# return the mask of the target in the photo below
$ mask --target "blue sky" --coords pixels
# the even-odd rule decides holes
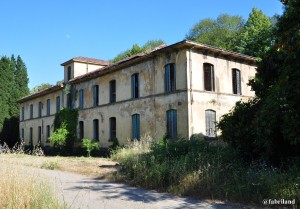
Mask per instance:
[[[28,0],[14,0],[8,1],[2,0],[0,14],[1,25],[0,34],[0,55],[12,56],[11,54],[20,55],[26,64],[30,81],[29,86],[31,88],[42,83],[54,84],[58,81],[63,79],[63,69],[60,64],[76,56],[82,56],[107,60],[111,59],[121,52],[131,47],[135,43],[142,45],[149,40],[161,39],[170,44],[183,40],[186,34],[194,24],[205,18],[215,18],[220,14],[225,13],[233,15],[239,15],[246,19],[254,6],[260,9],[268,16],[276,14],[283,14],[282,5],[279,0],[159,0],[123,0],[50,0],[46,1]]]

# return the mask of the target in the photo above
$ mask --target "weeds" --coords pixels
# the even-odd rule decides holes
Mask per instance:
[[[246,165],[240,160],[234,150],[221,141],[215,141],[209,142],[202,139],[185,140],[181,139],[174,141],[154,141],[148,137],[142,138],[140,142],[135,142],[118,150],[111,155],[113,159],[119,161],[122,167],[123,177],[128,178],[134,185],[171,192],[180,195],[188,195],[203,199],[216,199],[244,203],[253,203],[259,205],[264,198],[293,199],[299,204],[300,191],[299,187],[300,183],[300,169],[298,165],[288,170],[282,170],[269,166],[263,162],[258,162],[252,165]]]
[[[42,163],[41,168],[44,169],[55,170],[59,168],[59,166],[58,162],[50,161],[46,161]]]

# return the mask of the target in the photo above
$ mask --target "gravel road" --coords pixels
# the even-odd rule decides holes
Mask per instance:
[[[111,182],[104,180],[95,179],[77,174],[53,170],[35,169],[34,173],[40,177],[48,179],[48,180],[58,194],[59,199],[66,203],[73,209],[186,209],[199,209],[203,208],[226,209],[233,209],[233,207],[220,204],[212,204],[188,198],[183,198],[164,193],[159,193],[154,191],[136,188],[123,184]]]

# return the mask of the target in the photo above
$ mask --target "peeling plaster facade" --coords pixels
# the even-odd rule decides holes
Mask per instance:
[[[215,110],[217,122],[223,114],[229,112],[238,100],[246,100],[254,96],[254,93],[246,83],[255,76],[255,58],[188,41],[183,41],[172,45],[159,48],[150,52],[140,54],[114,64],[103,61],[95,62],[72,59],[62,64],[65,72],[64,84],[51,87],[35,94],[20,99],[20,137],[29,145],[31,137],[33,144],[37,144],[40,135],[42,145],[51,145],[47,141],[47,126],[50,126],[50,132],[53,132],[53,123],[56,110],[57,97],[60,97],[60,108],[67,107],[67,98],[65,86],[72,86],[71,91],[73,97],[72,106],[78,109],[80,101],[78,91],[83,90],[83,108],[79,110],[79,121],[83,122],[84,129],[83,133],[84,137],[92,139],[94,135],[93,120],[98,119],[99,123],[99,142],[102,147],[110,146],[110,129],[109,118],[116,117],[116,136],[120,144],[127,144],[132,139],[132,115],[139,114],[140,120],[140,135],[149,134],[153,137],[158,139],[163,137],[167,131],[167,110],[176,110],[177,114],[176,128],[178,136],[187,137],[197,133],[206,134],[205,110]],[[165,66],[173,62],[176,67],[176,91],[165,93]],[[211,63],[214,67],[214,73],[215,91],[204,91],[203,63]],[[241,70],[241,95],[233,94],[232,73],[233,68]],[[132,86],[131,76],[137,72],[139,79],[139,98],[132,98],[131,91]],[[110,80],[116,80],[116,102],[110,103]],[[95,108],[93,92],[94,85],[98,85],[98,91],[99,102]],[[43,102],[42,117],[38,115],[38,102]],[[68,67],[72,69],[72,80],[66,80]],[[50,115],[47,117],[47,102],[50,98]],[[30,104],[33,104],[33,119],[30,119]],[[32,137],[30,135],[30,128],[32,128]],[[38,127],[41,127],[41,134]]]

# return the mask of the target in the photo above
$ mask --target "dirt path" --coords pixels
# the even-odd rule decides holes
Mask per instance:
[[[110,182],[105,180],[100,180],[72,173],[58,171],[39,169],[34,169],[34,174],[44,179],[47,179],[55,189],[61,201],[66,202],[72,209],[149,209],[186,209],[184,208],[193,209],[205,208],[226,209],[231,209],[234,207],[218,204],[211,204],[188,198],[181,198],[173,195],[131,187],[124,184]]]

